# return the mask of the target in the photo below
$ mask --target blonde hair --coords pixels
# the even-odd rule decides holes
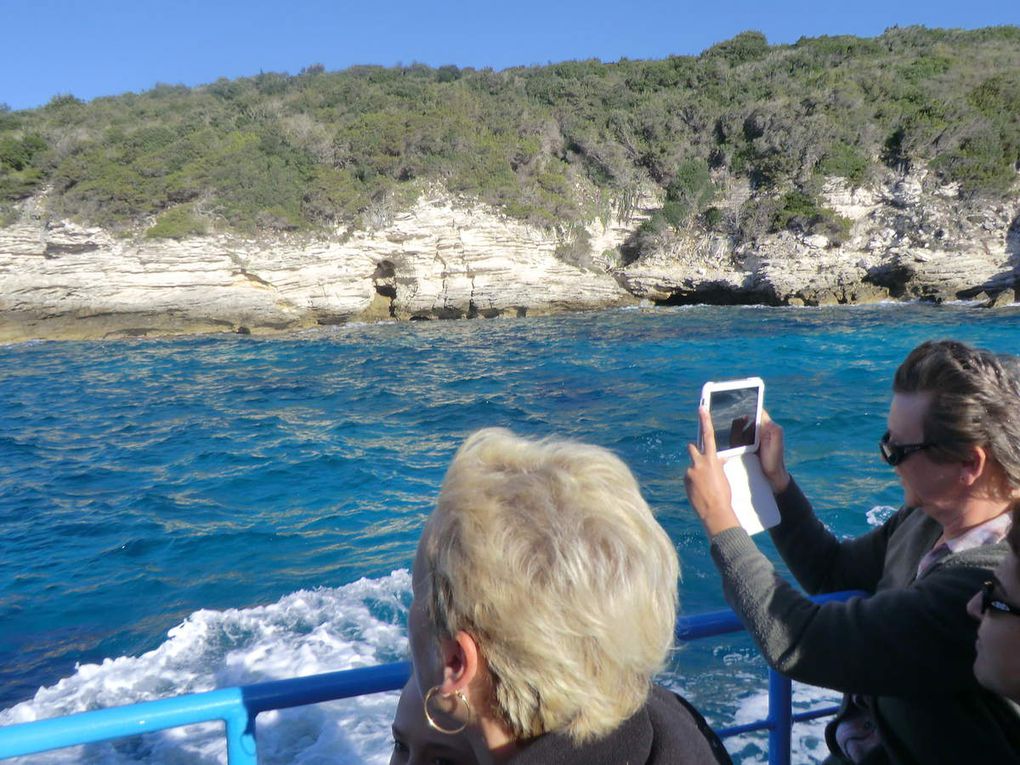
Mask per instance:
[[[422,539],[426,587],[426,614],[438,636],[449,637],[462,629],[474,637],[491,673],[494,710],[518,740],[556,731],[579,743],[607,734],[645,704],[654,674],[661,670],[674,641],[679,565],[675,548],[650,511],[631,472],[619,458],[603,448],[560,440],[529,440],[502,429],[484,429],[467,438],[447,471],[436,507]]]

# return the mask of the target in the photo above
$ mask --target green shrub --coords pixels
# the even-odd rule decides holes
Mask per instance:
[[[207,234],[207,227],[204,221],[195,215],[193,209],[189,206],[185,205],[167,210],[158,217],[156,223],[145,232],[145,237],[149,239],[170,239],[179,240],[189,237]]]
[[[963,189],[972,193],[1008,193],[1016,180],[1015,166],[1020,160],[1020,142],[1010,145],[1003,142],[998,132],[989,125],[974,125],[970,134],[961,140],[959,146],[940,155],[932,161],[932,167],[943,175],[946,180],[958,182]]]
[[[22,138],[18,139],[8,136],[0,139],[0,165],[16,171],[20,171],[31,165],[38,155],[45,151],[47,147],[45,140],[37,134],[30,134]]]
[[[79,99],[72,94],[68,93],[54,95],[44,108],[51,109],[57,109],[76,108],[82,106],[84,102]]]
[[[772,214],[770,230],[774,232],[789,230],[803,234],[823,234],[836,244],[842,244],[849,238],[851,221],[829,208],[822,206],[810,195],[798,189],[787,193],[780,198],[778,206]]]
[[[758,31],[746,31],[740,33],[731,39],[712,46],[703,53],[701,57],[721,59],[734,66],[764,58],[769,52],[769,46],[765,35]]]
[[[675,230],[679,230],[687,224],[691,214],[691,209],[686,203],[675,200],[667,200],[659,211],[652,217],[658,217]]]
[[[715,195],[715,188],[710,175],[707,162],[699,158],[691,158],[681,163],[672,182],[667,187],[666,193],[667,199],[688,202],[693,210],[700,211]]]
[[[796,190],[787,193],[781,199],[780,204],[772,219],[772,231],[780,231],[786,229],[803,232],[809,229],[811,220],[820,213],[820,208],[812,197],[801,191]]]
[[[39,166],[47,148],[47,142],[37,134],[31,133],[23,137],[17,138],[10,134],[0,137],[0,200],[16,200],[30,196],[44,180],[44,170]]]
[[[662,208],[652,215],[657,224],[665,223],[678,231],[689,224],[692,218],[700,214],[708,203],[714,198],[716,191],[709,172],[707,162],[697,158],[690,158],[681,163],[666,190],[666,197]]]
[[[821,175],[843,177],[854,188],[861,186],[867,178],[871,163],[857,148],[843,143],[836,143],[818,163],[817,168]]]
[[[707,230],[714,231],[721,231],[725,220],[724,212],[718,207],[712,206],[705,209],[702,214],[702,223]]]
[[[36,191],[44,179],[42,171],[35,168],[27,168],[21,171],[10,171],[0,167],[0,200],[17,200],[26,198]]]

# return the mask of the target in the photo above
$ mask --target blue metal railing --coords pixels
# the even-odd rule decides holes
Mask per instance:
[[[229,765],[257,765],[255,723],[257,715],[262,712],[400,689],[409,677],[411,667],[408,661],[378,666],[248,685],[87,712],[0,728],[0,759],[134,735],[203,722],[224,721]],[[836,706],[792,715],[792,682],[770,668],[768,714],[764,720],[720,730],[719,735],[723,738],[757,730],[769,730],[769,765],[790,765],[792,723],[834,714]],[[744,630],[734,611],[723,610],[679,618],[676,637],[683,642]],[[812,598],[818,603],[845,599],[864,593],[842,592]]]

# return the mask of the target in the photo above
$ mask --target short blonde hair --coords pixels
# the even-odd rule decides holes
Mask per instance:
[[[561,440],[529,440],[502,429],[484,429],[467,438],[449,468],[422,541],[427,583],[426,614],[438,636],[448,637],[463,629],[474,637],[492,675],[495,711],[516,738],[526,739],[548,732],[562,732],[578,743],[609,733],[646,703],[653,675],[662,669],[674,641],[679,565],[676,549],[642,497],[637,482],[623,461],[604,448]]]

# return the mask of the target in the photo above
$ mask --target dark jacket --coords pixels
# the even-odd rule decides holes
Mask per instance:
[[[884,761],[898,765],[930,765],[934,763],[1020,763],[1020,708],[980,687],[973,676],[976,623],[967,615],[965,605],[1007,553],[1005,542],[949,554],[917,577],[917,565],[941,535],[941,527],[919,510],[902,508],[880,527],[856,539],[839,541],[817,518],[793,481],[777,499],[783,522],[771,532],[776,547],[804,589],[811,594],[852,589],[864,590],[872,595],[843,603],[815,604],[778,576],[773,566],[742,529],[729,529],[712,539],[712,553],[723,579],[725,593],[772,667],[799,681],[866,697],[882,736]],[[827,740],[833,749],[832,723]]]
[[[606,737],[576,748],[566,737],[558,734],[547,734],[536,739],[510,759],[510,765],[710,765],[714,763],[730,764],[731,760],[718,738],[694,707],[677,695],[659,686],[655,686],[645,706]]]

